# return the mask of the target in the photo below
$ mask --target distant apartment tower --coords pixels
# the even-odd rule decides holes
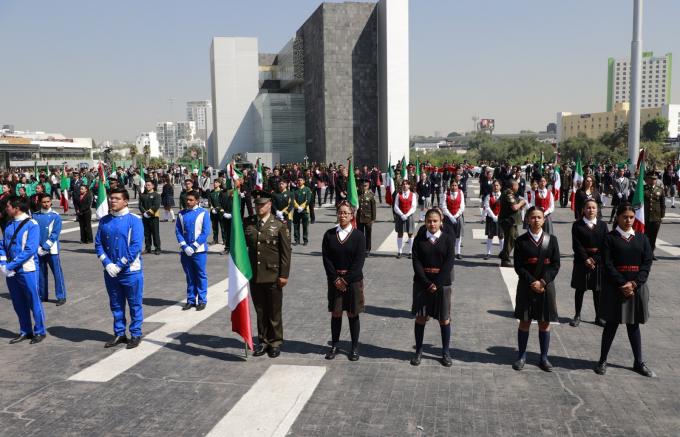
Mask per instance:
[[[661,57],[654,57],[653,52],[644,52],[642,63],[641,94],[641,108],[656,108],[671,102],[672,53],[668,53]],[[631,64],[629,59],[619,59],[609,58],[608,67],[607,111],[612,112],[617,103],[629,102],[631,82],[630,72]]]
[[[165,159],[173,162],[182,157],[188,144],[193,141],[196,134],[196,123],[192,121],[180,121],[176,122],[159,122],[156,126],[156,132],[159,144],[161,156]]]
[[[202,139],[202,140],[207,142],[212,128],[212,101],[204,100],[202,101],[191,101],[187,102],[187,121],[191,121],[195,122],[196,132],[196,138]]]
[[[157,134],[156,132],[144,132],[137,136],[135,143],[137,152],[140,156],[144,154],[145,146],[149,148],[150,157],[155,158],[161,156],[160,147]]]

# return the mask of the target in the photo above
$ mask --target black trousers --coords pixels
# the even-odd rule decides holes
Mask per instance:
[[[315,210],[314,212],[315,202],[316,190],[312,190],[312,194],[311,201],[309,204],[310,223],[315,223]]]
[[[562,207],[566,207],[569,201],[569,189],[567,188],[560,188],[560,206]]]
[[[440,189],[434,189],[430,197],[431,197],[431,205],[433,206],[435,205],[434,200],[436,195],[437,203],[435,203],[439,206],[441,202],[440,201]]]
[[[221,229],[222,235],[222,241],[225,245],[229,244],[227,233],[225,228],[226,226],[226,219],[223,218],[222,214],[214,214],[210,214],[211,221],[213,241],[215,243],[219,243],[219,235]]]
[[[321,207],[322,205],[321,193],[322,189],[321,187],[317,187],[314,192],[315,192],[316,198],[318,201],[318,206]]]
[[[161,246],[159,228],[159,219],[160,218],[153,216],[149,218],[142,217],[142,220],[144,229],[145,245],[146,250],[151,250],[152,244],[156,250],[160,250]]]
[[[251,193],[247,193],[243,199],[242,197],[241,204],[241,217],[244,217],[244,209],[247,208],[248,212],[248,217],[252,216],[253,214],[252,198],[250,194]]]
[[[330,198],[332,201],[334,198],[334,193],[335,189],[334,186],[327,186],[324,196],[324,203],[327,203],[327,199]]]
[[[78,221],[80,228],[80,239],[81,243],[91,243],[93,242],[91,221],[92,215],[91,209],[88,209],[78,215]]]
[[[366,251],[370,251],[371,249],[371,242],[372,224],[364,223],[357,222],[357,229],[364,234],[366,243]]]
[[[279,347],[283,342],[282,311],[282,289],[278,287],[276,283],[255,283],[251,280],[250,288],[257,317],[258,340],[260,344],[264,344],[275,347]]]
[[[648,238],[651,246],[652,251],[654,251],[658,234],[661,226],[661,222],[646,222],[645,225],[645,234]]]
[[[379,203],[382,203],[382,192],[381,187],[373,185],[371,188],[372,193],[375,195],[377,194],[379,201]]]

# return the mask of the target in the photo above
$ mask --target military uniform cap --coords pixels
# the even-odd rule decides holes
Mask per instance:
[[[254,203],[259,204],[263,204],[267,202],[272,200],[272,198],[271,194],[263,190],[254,190],[251,194],[252,197],[254,201]]]

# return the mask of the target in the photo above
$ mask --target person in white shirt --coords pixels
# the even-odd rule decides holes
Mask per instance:
[[[394,200],[393,204],[393,208],[395,227],[395,232],[397,232],[397,258],[401,258],[403,247],[403,234],[407,232],[408,238],[407,243],[409,247],[409,260],[411,256],[412,239],[415,228],[414,214],[416,211],[418,203],[418,195],[414,192],[410,191],[410,183],[408,179],[404,179],[401,184],[401,189]]]
[[[486,217],[486,222],[485,233],[487,237],[486,248],[486,254],[484,259],[488,260],[490,256],[494,237],[499,237],[499,245],[502,249],[504,242],[504,235],[501,227],[498,222],[498,216],[500,212],[501,204],[500,200],[501,194],[501,186],[499,181],[494,181],[493,186],[493,190],[491,194],[485,196],[483,200],[483,206]]]
[[[450,184],[450,188],[446,195],[445,202],[442,203],[442,210],[445,216],[444,225],[445,229],[447,229],[455,240],[455,255],[457,259],[461,259],[462,228],[463,226],[462,216],[465,210],[465,201],[463,191],[459,189],[458,183],[456,180],[452,180]]]

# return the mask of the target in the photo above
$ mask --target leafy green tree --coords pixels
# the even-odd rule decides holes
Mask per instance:
[[[646,122],[642,127],[642,139],[646,141],[662,141],[669,137],[668,126],[669,122],[667,118],[661,117],[655,117]]]

